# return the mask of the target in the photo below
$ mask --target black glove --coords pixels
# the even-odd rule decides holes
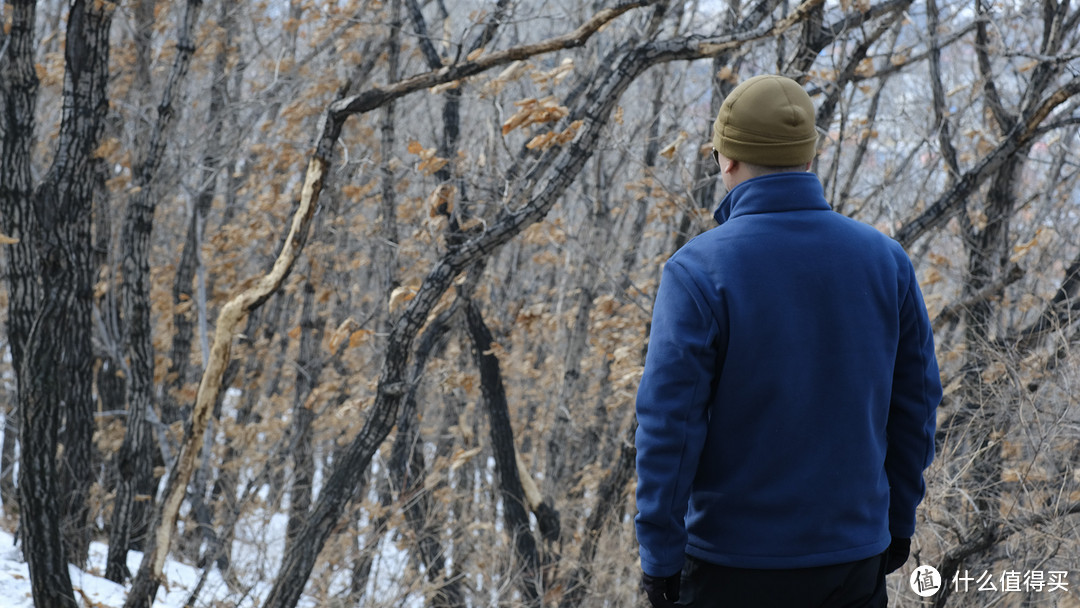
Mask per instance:
[[[668,577],[653,577],[642,572],[641,587],[646,594],[653,608],[673,608],[676,602],[679,598],[679,591],[681,576],[680,572]]]
[[[890,545],[886,551],[886,560],[885,573],[888,574],[898,570],[908,559],[910,551],[911,538],[905,538],[893,537]]]

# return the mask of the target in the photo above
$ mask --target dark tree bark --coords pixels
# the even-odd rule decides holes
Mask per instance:
[[[123,283],[120,289],[120,299],[111,301],[121,309],[114,315],[121,335],[121,351],[117,354],[124,359],[125,370],[123,399],[129,414],[125,421],[125,438],[120,450],[114,457],[115,497],[109,529],[109,545],[105,577],[121,584],[129,575],[126,563],[127,550],[140,547],[148,521],[153,468],[152,438],[146,413],[152,389],[152,352],[144,352],[144,343],[149,344],[149,310],[131,310],[138,296],[133,296],[133,289],[149,290],[147,285],[133,285],[132,269],[128,266],[132,248],[142,245],[132,232],[131,217],[137,199],[150,200],[149,186],[140,174],[135,177],[140,192],[129,199],[127,214],[122,225],[121,251]],[[136,107],[147,110],[150,105],[153,26],[156,0],[137,0],[132,7],[134,22],[133,40],[135,51],[133,92]],[[135,136],[135,146],[145,156],[148,136],[145,128],[139,128]],[[147,371],[146,356],[151,358],[150,367]],[[132,404],[144,404],[136,410]],[[147,317],[145,321],[139,318],[141,313]]]
[[[315,304],[315,288],[309,270],[302,287],[303,293],[300,325],[301,331],[299,353],[296,363],[296,375],[290,450],[293,468],[290,486],[289,516],[287,522],[285,552],[292,550],[297,543],[306,542],[299,534],[308,513],[312,500],[315,466],[311,426],[315,418],[309,399],[318,382],[324,363],[319,352],[324,331],[325,318],[317,312]]]
[[[166,425],[186,417],[186,410],[178,396],[179,392],[193,380],[190,362],[195,325],[191,304],[196,296],[193,284],[200,261],[199,252],[205,231],[207,215],[210,211],[216,190],[218,174],[225,160],[226,147],[224,143],[228,88],[227,65],[232,52],[236,5],[226,2],[221,4],[218,19],[219,30],[224,38],[214,58],[209,93],[209,107],[206,120],[208,131],[205,150],[199,165],[198,186],[173,286],[173,337],[167,378],[169,382],[162,401],[162,418]]]
[[[405,392],[405,369],[412,341],[432,308],[461,270],[489,253],[543,215],[580,169],[580,165],[592,150],[590,142],[574,148],[555,172],[556,176],[538,198],[539,202],[504,218],[497,227],[476,240],[464,244],[435,266],[415,298],[394,326],[389,337],[378,393],[365,426],[341,454],[329,476],[302,534],[309,542],[286,556],[280,573],[270,594],[264,604],[265,608],[290,608],[296,604],[318,555],[351,497],[360,471],[365,470],[374,452],[394,427],[398,405]],[[611,98],[604,98],[598,102],[606,119],[620,90]],[[636,71],[623,83],[622,89],[636,75]],[[343,109],[347,111],[354,101],[348,100]],[[594,136],[600,133],[598,124]]]
[[[559,608],[568,608],[581,605],[593,575],[593,561],[600,537],[615,505],[623,498],[626,484],[634,472],[634,454],[633,433],[636,428],[636,419],[629,430],[629,444],[623,436],[621,445],[605,446],[600,457],[602,462],[608,462],[618,449],[618,459],[601,483],[596,503],[587,519],[576,566],[565,575],[559,586],[565,591]],[[652,175],[656,169],[660,146],[661,110],[666,74],[657,72],[654,76],[656,94],[652,99],[650,116],[654,119],[650,122],[643,159],[646,175]],[[639,250],[631,246],[623,254],[615,288],[617,296],[622,297],[631,286],[630,274]],[[646,224],[648,207],[647,199],[643,197],[633,205],[634,218],[625,242],[635,243],[640,241]],[[603,363],[604,390],[597,401],[597,411],[605,407],[610,388],[611,359],[606,357]],[[602,420],[596,420],[590,436],[598,438],[610,431],[600,426]],[[712,200],[712,190],[705,191],[698,189],[694,197],[702,196],[702,200]],[[713,99],[719,96],[718,83],[714,81]],[[713,68],[719,68],[719,57],[713,60]],[[714,189],[715,180],[709,179],[708,184]]]
[[[1016,126],[1007,133],[992,151],[982,158],[977,165],[968,170],[942,195],[914,218],[905,223],[893,237],[907,248],[934,228],[938,228],[960,212],[971,195],[1031,143],[1040,132],[1044,122],[1052,112],[1080,92],[1080,77],[1074,77],[1049,95],[1040,99],[1024,110]]]
[[[45,300],[56,304],[54,315],[41,316],[42,325],[61,338],[58,367],[60,381],[49,389],[65,418],[63,441],[64,451],[60,474],[60,495],[64,501],[62,529],[69,560],[83,566],[88,556],[90,539],[88,497],[94,476],[92,472],[92,436],[94,428],[92,386],[93,349],[91,344],[94,267],[92,262],[91,225],[94,191],[94,152],[98,145],[108,107],[106,92],[108,77],[109,41],[113,4],[74,2],[70,7],[65,55],[66,68],[64,93],[65,103],[58,151],[44,183],[38,189],[39,214],[46,253],[41,256]]]
[[[398,244],[396,176],[392,164],[396,139],[395,126],[395,103],[391,101],[382,108],[382,118],[380,126],[380,152],[382,157],[380,167],[380,207],[381,213],[380,236],[382,241],[376,254],[376,259],[380,262],[384,291],[389,295],[399,284],[397,273],[397,250]],[[401,9],[401,0],[392,0],[389,6],[390,30],[387,53],[387,77],[391,82],[399,79],[400,60],[401,56],[400,33],[402,24],[400,15]]]
[[[60,486],[55,457],[60,414],[57,405],[42,385],[62,383],[55,361],[61,356],[59,344],[42,336],[38,323],[31,332],[17,374],[20,390],[21,427],[19,489],[22,539],[25,558],[29,568],[35,606],[42,608],[77,608],[68,571],[68,556],[60,530],[62,507],[59,500]],[[43,308],[41,318],[58,316],[53,305]]]
[[[34,67],[35,2],[12,2],[12,24],[0,85],[3,157],[0,161],[0,201],[5,230],[20,240],[9,253],[9,332],[16,375],[21,432],[19,490],[22,536],[36,606],[76,606],[66,564],[69,557],[83,562],[89,545],[86,504],[90,481],[91,436],[93,432],[91,318],[93,272],[90,237],[93,196],[93,154],[98,145],[107,104],[106,91],[112,2],[88,3],[77,0],[70,4],[66,42],[62,121],[53,163],[41,183],[34,189],[30,172],[37,82]],[[59,468],[56,460],[60,424],[66,418],[63,459]]]
[[[483,270],[475,268],[469,270],[469,279],[459,289],[458,298],[450,308],[441,313],[430,323],[419,340],[410,376],[411,384],[403,402],[397,433],[391,450],[390,473],[400,493],[399,502],[404,503],[406,519],[416,537],[415,546],[430,582],[438,586],[432,598],[433,608],[456,608],[465,605],[459,578],[445,574],[446,562],[444,548],[439,538],[440,521],[436,520],[436,505],[427,486],[427,465],[425,461],[418,408],[417,395],[427,361],[445,349],[452,319],[460,312],[463,294],[470,293]],[[435,453],[446,453],[445,449]]]
[[[404,399],[391,454],[390,469],[405,507],[406,520],[416,537],[414,546],[430,582],[438,587],[430,599],[433,608],[451,608],[465,605],[462,586],[458,577],[446,572],[446,549],[440,539],[438,510],[429,490],[426,486],[427,470],[417,397],[421,377],[428,360],[442,350],[446,342],[450,319],[460,308],[463,294],[471,293],[482,272],[482,266],[471,268],[465,285],[458,287],[458,298],[452,308],[440,314],[428,327],[419,342],[412,368],[410,389]],[[452,161],[434,173],[441,186],[453,183],[457,199],[452,209],[444,210],[448,216],[446,239],[448,243],[461,242],[460,222],[467,217],[465,181],[454,177],[453,167],[460,135],[461,87],[443,92],[443,130],[438,155]],[[429,68],[435,70],[443,66],[443,57],[436,51],[418,3],[414,0],[405,0],[409,16],[417,35],[420,47]],[[471,53],[488,42],[502,19],[508,0],[500,0],[486,26],[467,47]],[[385,203],[388,190],[384,183],[384,241],[397,242],[396,226],[386,224],[386,219],[396,216],[396,210]],[[386,134],[393,121],[387,120],[383,128],[384,157],[388,159],[390,147]],[[395,59],[391,64],[391,72],[397,74]],[[386,111],[388,117],[391,111],[389,106]],[[397,46],[396,37],[391,45]]]
[[[306,242],[330,162],[328,149],[310,159],[299,201],[295,204],[293,216],[272,267],[251,286],[240,291],[221,308],[217,317],[213,341],[191,415],[174,466],[169,474],[162,500],[158,506],[153,531],[149,538],[140,566],[124,608],[149,608],[164,577],[163,570],[182,505],[210,424],[222,396],[227,372],[232,369],[231,356],[234,334],[243,319],[258,309],[277,292],[292,270]],[[340,125],[330,125],[334,140],[340,133]]]
[[[111,527],[106,577],[120,583],[127,577],[126,556],[134,531],[139,531],[140,547],[150,513],[144,506],[153,502],[153,438],[147,419],[147,412],[152,406],[154,386],[154,358],[151,329],[150,276],[150,240],[157,197],[154,186],[175,114],[173,106],[195,50],[192,32],[202,4],[201,0],[189,0],[178,33],[177,52],[157,110],[157,120],[133,170],[134,194],[129,198],[122,229],[122,274],[121,297],[126,325],[127,349],[131,374],[127,384],[128,414],[123,444],[117,458],[118,482]]]
[[[388,526],[391,515],[391,506],[389,484],[385,475],[381,475],[376,482],[376,492],[380,498],[378,514],[367,527],[368,532],[363,536],[364,544],[359,549],[356,559],[352,566],[350,592],[358,598],[363,595],[371,575],[380,542],[388,531]],[[367,487],[366,479],[372,474],[368,470],[358,484],[358,490],[362,493]]]
[[[415,546],[429,581],[438,587],[433,596],[431,604],[435,608],[456,608],[465,605],[460,583],[455,577],[447,576],[445,551],[439,537],[436,503],[426,485],[427,475],[427,466],[423,451],[423,438],[420,434],[416,390],[419,384],[415,381],[404,401],[396,438],[391,451],[390,471],[400,492],[400,502],[404,503],[406,520],[415,535]],[[444,313],[428,329],[420,341],[430,348],[417,358],[425,359],[432,350],[441,350],[447,339],[449,315]],[[419,361],[414,367],[422,369],[426,361]]]
[[[545,494],[554,495],[557,488],[573,485],[566,472],[572,466],[570,460],[578,447],[570,438],[570,432],[575,423],[581,421],[582,415],[573,413],[583,388],[581,363],[587,352],[588,346],[590,314],[597,294],[596,267],[592,260],[592,249],[604,240],[599,237],[602,230],[602,222],[607,219],[607,211],[602,201],[595,201],[589,217],[589,229],[585,239],[586,247],[585,258],[577,275],[578,291],[574,299],[575,317],[569,331],[563,356],[563,377],[553,403],[555,420],[547,440],[547,460],[544,475]]]
[[[35,109],[39,82],[34,66],[34,34],[36,3],[32,1],[11,2],[11,30],[1,43],[7,45],[5,61],[0,64],[0,232],[19,241],[5,246],[9,292],[8,315],[6,331],[17,373],[25,355],[25,344],[33,325],[35,312],[41,299],[41,288],[37,276],[37,250],[34,244],[38,230],[32,204],[33,184],[31,164],[35,127]],[[5,510],[10,514],[19,514],[19,502],[14,475],[16,461],[15,444],[19,435],[19,413],[21,406],[17,391],[16,402],[6,411],[0,485]]]
[[[492,352],[493,338],[475,301],[469,300],[466,305],[466,327],[469,335],[474,361],[479,370],[484,405],[489,417],[490,438],[497,471],[505,527],[515,551],[517,569],[515,573],[520,579],[525,606],[541,606],[540,591],[537,584],[539,560],[535,539],[531,533],[524,492],[518,473],[516,452],[508,407],[497,356]]]

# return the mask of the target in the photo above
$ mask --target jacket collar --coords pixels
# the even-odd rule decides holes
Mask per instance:
[[[728,192],[715,212],[714,217],[719,225],[732,218],[750,214],[805,210],[828,210],[832,208],[825,199],[822,186],[816,174],[809,172],[787,172],[764,175],[747,180]]]

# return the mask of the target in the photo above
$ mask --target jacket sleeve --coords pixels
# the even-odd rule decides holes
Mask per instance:
[[[672,260],[665,267],[654,307],[649,345],[643,376],[638,390],[636,408],[638,425],[636,437],[638,479],[636,492],[637,508],[636,525],[642,568],[649,576],[667,577],[682,569],[687,537],[684,521],[691,487],[706,436],[707,414],[713,377],[716,372],[718,322],[707,301],[683,268]]]
[[[930,324],[921,293],[909,261],[907,265],[909,287],[905,291],[900,309],[900,330],[887,426],[887,450],[885,467],[890,489],[890,506],[889,519],[890,533],[895,537],[909,538],[914,534],[916,508],[922,499],[925,489],[923,473],[934,457],[934,435],[936,424],[936,409],[942,397],[942,390]]]

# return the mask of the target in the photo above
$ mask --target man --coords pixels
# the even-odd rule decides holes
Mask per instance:
[[[886,607],[885,576],[908,559],[916,507],[924,494],[923,472],[933,458],[934,413],[942,395],[930,326],[913,267],[901,246],[875,229],[831,211],[817,176],[807,171],[816,152],[815,110],[807,93],[792,79],[770,75],[747,79],[727,96],[715,121],[712,144],[727,193],[714,216],[720,225],[692,240],[667,261],[657,294],[646,363],[637,398],[637,526],[644,589],[653,606],[736,607]]]

